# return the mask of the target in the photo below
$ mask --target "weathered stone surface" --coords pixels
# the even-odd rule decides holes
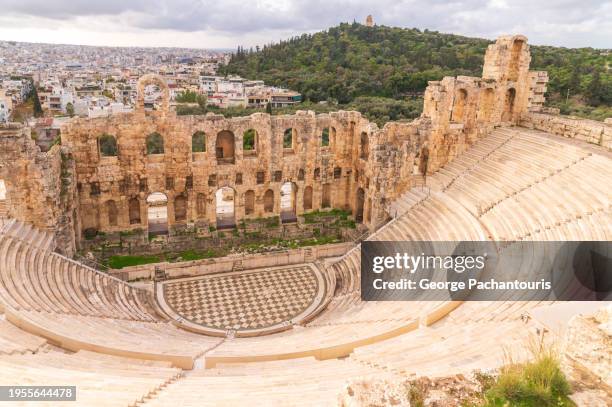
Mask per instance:
[[[520,125],[531,128],[533,128],[558,135],[562,137],[572,138],[594,144],[612,150],[612,124],[607,122],[601,122],[569,116],[560,116],[548,113],[526,112],[521,116]]]
[[[380,406],[401,406],[408,407],[412,405],[432,407],[458,407],[468,405],[477,405],[482,391],[481,385],[474,376],[467,377],[462,375],[431,379],[426,377],[411,380],[394,378],[374,380],[356,380],[347,384],[339,396],[339,405],[345,407]]]
[[[74,171],[74,164],[64,147],[57,145],[42,153],[30,135],[30,129],[16,124],[0,125],[0,179],[4,180],[6,188],[6,206],[7,216],[27,221],[42,229],[55,231],[57,247],[65,253],[71,255],[76,245],[74,230],[75,220],[78,220],[78,209],[76,205],[76,191],[72,182]]]
[[[144,75],[138,83],[139,96],[135,112],[94,119],[74,119],[62,128],[61,145],[43,154],[30,138],[28,129],[13,125],[1,127],[0,136],[0,178],[7,180],[8,210],[10,216],[56,231],[59,248],[68,254],[75,250],[87,230],[116,233],[140,229],[146,233],[149,226],[147,197],[159,191],[167,197],[168,227],[171,237],[186,229],[209,230],[219,225],[215,196],[220,187],[234,192],[234,221],[280,215],[281,186],[290,182],[295,214],[335,207],[349,210],[372,231],[388,220],[387,205],[413,186],[423,184],[423,174],[434,172],[499,124],[520,124],[611,148],[612,129],[609,124],[550,116],[542,106],[548,78],[546,72],[529,72],[530,54],[525,36],[502,36],[487,49],[482,78],[461,76],[430,82],[425,92],[423,116],[411,122],[389,122],[381,129],[356,112],[342,111],[318,115],[310,111],[298,111],[295,115],[275,116],[259,113],[247,117],[225,118],[221,115],[179,116],[169,108],[167,86],[162,78],[154,75]],[[158,85],[163,95],[160,110],[145,110],[143,89],[150,84]],[[116,156],[103,156],[99,141],[101,135],[110,135],[116,143]],[[205,151],[193,151],[193,136],[200,131],[205,133]],[[244,149],[244,134],[251,129],[256,132],[254,150]],[[154,141],[157,136],[162,145],[147,151],[147,140]],[[322,145],[323,131],[329,132],[329,145]],[[288,145],[284,135],[290,134]]]
[[[608,389],[612,392],[612,303],[606,307],[602,308],[593,315],[582,316],[578,315],[572,318],[568,325],[564,343],[564,355],[569,366],[579,370],[583,369],[590,373]]]

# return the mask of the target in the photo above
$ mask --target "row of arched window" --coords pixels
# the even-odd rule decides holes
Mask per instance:
[[[493,113],[495,105],[495,99],[494,90],[491,88],[487,88],[481,91],[478,114],[478,120],[483,121],[488,121],[491,117]],[[466,106],[468,98],[468,93],[466,89],[462,88],[457,90],[454,99],[451,120],[457,123],[464,123],[466,116]],[[511,87],[506,90],[504,105],[504,109],[502,113],[502,121],[511,121],[514,109],[514,103],[516,95],[516,90]]]
[[[187,217],[188,199],[183,193],[174,198],[174,220],[177,222],[185,221]],[[141,209],[140,200],[137,196],[128,200],[128,208],[129,224],[134,225],[141,223]],[[109,227],[118,226],[119,220],[119,211],[118,206],[115,200],[107,200],[105,204]],[[274,191],[268,188],[263,195],[263,208],[265,213],[273,213],[275,208]],[[244,194],[245,210],[245,215],[251,215],[255,213],[255,191],[251,190],[247,190]],[[310,185],[304,188],[303,197],[303,211],[313,210],[313,189]],[[321,208],[331,208],[331,184],[322,185]],[[196,212],[198,216],[205,216],[206,212],[206,198],[204,193],[198,193],[196,197]],[[290,204],[286,209],[281,206],[281,210],[287,210],[295,212],[296,205],[295,196],[297,189],[293,183],[291,192],[292,196],[290,200]],[[159,195],[165,197],[165,195],[160,193],[154,193],[148,196]],[[167,202],[167,197],[163,202],[164,206]]]
[[[234,151],[234,134],[230,131],[225,130],[218,133],[215,151],[217,158],[228,158],[233,157]],[[98,137],[98,147],[101,156],[108,157],[118,155],[118,148],[116,139],[114,136],[105,133]],[[157,132],[153,132],[146,137],[146,155],[164,154],[164,141],[162,135]],[[257,152],[258,134],[256,130],[251,128],[247,130],[243,133],[243,151],[248,152]],[[192,136],[192,153],[199,153],[206,152],[206,134],[202,131],[196,131]],[[293,128],[289,128],[284,131],[283,138],[283,149],[294,149],[297,137],[297,131]],[[330,145],[330,128],[325,127],[322,131],[321,136],[321,146],[326,147]],[[331,127],[331,134],[334,138],[336,133],[335,128]]]

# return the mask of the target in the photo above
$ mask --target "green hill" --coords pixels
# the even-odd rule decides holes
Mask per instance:
[[[409,99],[424,90],[429,80],[437,80],[445,76],[465,75],[480,76],[486,47],[492,41],[424,30],[381,26],[369,27],[355,23],[343,24],[315,34],[306,34],[275,44],[249,50],[239,47],[223,73],[264,80],[268,84],[287,87],[301,92],[306,100],[313,104],[323,101],[356,108],[380,123],[390,119],[394,120],[418,115],[417,103]],[[612,53],[590,48],[573,49],[544,46],[531,46],[532,56],[531,70],[548,70],[550,77],[548,98],[550,105],[560,107],[563,113],[602,119],[612,115]]]

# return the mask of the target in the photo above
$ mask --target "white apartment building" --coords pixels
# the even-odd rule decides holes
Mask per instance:
[[[0,123],[5,123],[9,121],[9,119],[11,111],[11,107],[12,101],[9,99],[5,98],[2,96],[0,96]]]

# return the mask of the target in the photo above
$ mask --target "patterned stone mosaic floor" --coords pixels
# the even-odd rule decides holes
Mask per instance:
[[[187,321],[207,329],[224,333],[249,331],[255,332],[281,328],[307,316],[310,310],[316,308],[323,298],[324,288],[323,280],[318,270],[310,264],[226,273],[163,282],[162,290],[163,301],[158,301],[167,312],[183,323]]]

